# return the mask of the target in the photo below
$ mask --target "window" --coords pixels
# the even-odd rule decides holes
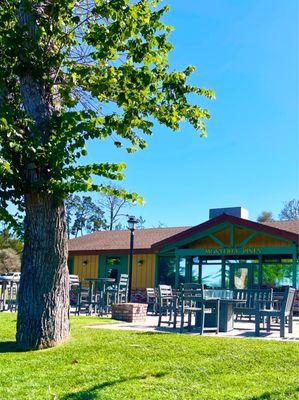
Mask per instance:
[[[214,261],[210,261],[206,264],[202,264],[202,284],[203,284],[205,288],[221,288],[222,266],[221,262]]]
[[[200,283],[200,266],[198,264],[194,264],[192,265],[191,276],[191,282],[194,283]]]
[[[174,257],[159,257],[158,262],[158,284],[164,284],[168,285],[175,286],[175,274],[176,258]]]
[[[121,262],[120,257],[108,257],[107,256],[106,261],[107,266],[111,266],[120,265]]]
[[[179,267],[179,285],[183,283],[185,283],[186,271],[186,260],[187,259],[183,258],[180,260]]]
[[[293,266],[290,262],[290,264],[277,263],[273,264],[268,263],[266,264],[264,263],[262,267],[262,286],[271,288],[283,286],[292,286]]]
[[[107,278],[111,278],[116,280],[118,279],[119,271],[119,270],[121,266],[121,261],[120,257],[107,257],[106,259],[107,277]]]

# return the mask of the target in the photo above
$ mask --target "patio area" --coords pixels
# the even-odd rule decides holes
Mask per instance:
[[[212,336],[215,338],[219,337],[238,338],[245,338],[288,341],[299,341],[299,316],[295,316],[293,322],[293,333],[286,333],[286,338],[280,338],[279,329],[279,324],[273,324],[271,327],[271,332],[261,331],[259,337],[255,336],[254,321],[242,320],[235,321],[233,330],[226,332],[220,332],[216,335],[214,332],[204,331],[204,336]],[[158,316],[147,316],[146,321],[142,322],[128,322],[116,321],[112,323],[105,323],[90,325],[86,328],[97,329],[127,331],[133,331],[163,333],[179,333],[179,328],[174,329],[170,326],[165,326],[157,327],[158,321]],[[194,329],[190,332],[186,331],[183,335],[200,335],[199,330]]]

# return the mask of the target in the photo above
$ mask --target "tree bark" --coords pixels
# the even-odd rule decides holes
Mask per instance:
[[[35,192],[25,195],[26,212],[25,221],[25,241],[22,259],[17,326],[17,345],[24,350],[52,347],[68,338],[69,334],[69,277],[67,263],[67,243],[64,205],[57,205],[51,196]]]

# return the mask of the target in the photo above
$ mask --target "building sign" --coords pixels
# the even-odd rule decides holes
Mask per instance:
[[[181,257],[190,256],[235,256],[242,255],[246,256],[259,255],[266,255],[270,254],[272,255],[276,254],[283,255],[292,254],[296,254],[296,248],[292,246],[281,246],[277,247],[234,247],[218,248],[214,247],[206,248],[202,248],[176,249],[175,252],[176,255]]]
[[[262,254],[262,249],[260,248],[255,247],[237,248],[234,247],[230,248],[210,248],[200,249],[202,255],[208,255],[212,256],[217,255],[243,255],[241,254],[248,255],[255,255]]]

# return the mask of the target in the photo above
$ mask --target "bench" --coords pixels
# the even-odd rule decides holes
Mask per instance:
[[[236,321],[239,316],[241,320],[243,316],[244,317],[248,317],[250,321],[253,315],[255,317],[256,309],[256,301],[273,301],[273,289],[233,289],[233,298],[239,300],[245,300],[245,303],[236,303],[236,306],[234,307],[234,311],[236,315]]]

